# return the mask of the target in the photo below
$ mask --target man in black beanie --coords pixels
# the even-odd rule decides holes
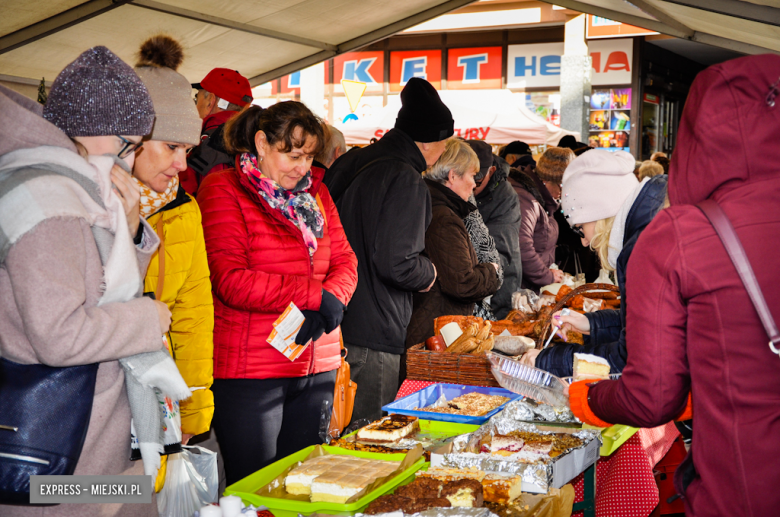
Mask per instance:
[[[381,407],[394,400],[398,390],[402,356],[405,352],[406,331],[411,317],[413,292],[430,290],[436,278],[436,267],[422,253],[425,246],[425,233],[432,217],[430,194],[420,174],[439,159],[445,148],[445,140],[454,135],[454,123],[451,112],[442,102],[433,86],[423,79],[411,78],[401,93],[402,107],[399,111],[394,129],[390,130],[376,144],[344,154],[331,166],[324,181],[336,203],[346,235],[358,259],[358,284],[341,326],[353,381],[358,385],[352,421],[366,418],[376,421],[381,415]]]
[[[499,153],[499,156],[511,165],[522,156],[532,154],[530,146],[526,143],[518,140],[511,142],[502,148]]]

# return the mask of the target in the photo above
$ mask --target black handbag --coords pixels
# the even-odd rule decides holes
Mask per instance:
[[[24,365],[0,358],[0,504],[29,504],[30,475],[69,475],[73,473],[81,453],[89,424],[94,395],[98,364],[57,368],[40,364]]]

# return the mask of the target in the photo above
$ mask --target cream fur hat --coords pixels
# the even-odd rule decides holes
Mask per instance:
[[[154,105],[155,121],[149,139],[195,145],[199,145],[202,123],[191,95],[192,89],[190,82],[176,71],[183,60],[183,48],[177,41],[168,35],[159,35],[150,38],[143,43],[139,52],[139,62],[134,69],[149,91]]]
[[[570,226],[601,220],[615,216],[627,197],[636,189],[638,182],[633,173],[636,159],[629,153],[624,151],[611,152],[603,150],[595,149],[584,153],[572,161],[565,170],[562,181],[561,205],[565,217]]]

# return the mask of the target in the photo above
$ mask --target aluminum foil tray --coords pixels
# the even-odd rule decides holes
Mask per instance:
[[[558,377],[538,368],[527,366],[512,358],[489,352],[487,357],[491,364],[493,375],[501,386],[510,391],[554,407],[568,407],[568,388],[569,384]]]

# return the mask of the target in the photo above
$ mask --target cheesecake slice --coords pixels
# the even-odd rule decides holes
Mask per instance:
[[[590,354],[583,354],[575,353],[573,364],[573,382],[582,380],[595,379],[609,379],[610,369],[610,365],[606,359]]]
[[[372,423],[365,427],[357,431],[357,440],[379,443],[389,443],[396,442],[412,435],[419,430],[419,422],[417,417],[397,414],[392,414]]]

